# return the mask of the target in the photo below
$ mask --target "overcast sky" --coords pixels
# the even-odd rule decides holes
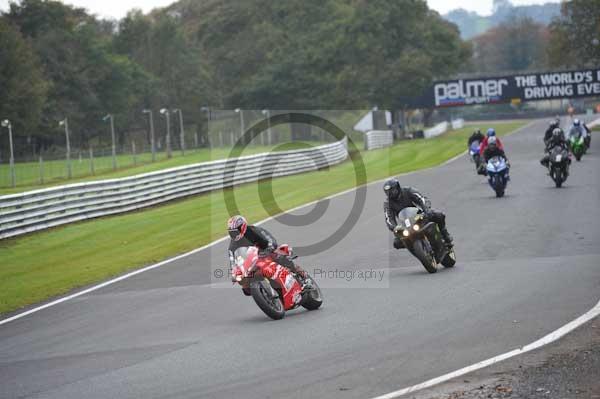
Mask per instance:
[[[86,8],[91,12],[100,16],[121,19],[131,8],[141,8],[145,13],[156,7],[163,7],[175,1],[173,0],[63,0],[64,3]],[[491,14],[493,0],[427,0],[429,6],[443,14],[453,9],[461,7],[471,11],[475,11],[482,15],[487,15]],[[542,4],[548,2],[559,2],[559,0],[511,0],[514,5],[537,4]],[[8,9],[9,0],[0,0],[0,10],[4,11]]]

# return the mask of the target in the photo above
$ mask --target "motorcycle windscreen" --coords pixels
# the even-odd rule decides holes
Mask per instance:
[[[398,222],[402,227],[407,228],[414,224],[416,216],[417,216],[420,211],[420,209],[415,207],[407,207],[402,210],[398,215]]]
[[[506,164],[503,158],[497,156],[490,159],[487,164],[487,170],[491,172],[499,172],[505,169],[506,168]]]
[[[240,247],[234,251],[234,258],[236,262],[237,265],[243,265],[244,261],[248,256],[248,253],[251,247]]]

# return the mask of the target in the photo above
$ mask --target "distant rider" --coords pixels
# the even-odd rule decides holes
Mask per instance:
[[[587,139],[588,133],[588,131],[583,125],[579,119],[574,119],[573,124],[569,130],[567,139],[570,141],[571,138],[580,135],[584,138],[584,142],[589,139]]]
[[[552,135],[549,139],[545,141],[546,145],[545,151],[547,154],[539,161],[544,167],[548,167],[549,163],[550,156],[550,152],[557,146],[562,148],[568,151],[569,150],[569,146],[564,136],[564,132],[559,128],[555,128]],[[569,161],[570,164],[570,158]]]
[[[237,249],[244,247],[256,246],[259,250],[259,256],[274,255],[274,261],[282,266],[287,268],[300,277],[301,283],[306,284],[304,280],[306,276],[305,271],[293,262],[289,256],[280,255],[274,252],[278,247],[277,242],[272,234],[262,227],[249,225],[243,216],[237,215],[229,219],[227,225],[229,235],[231,239],[228,251],[229,255],[230,266],[233,267],[235,263],[235,258],[234,254]]]
[[[582,122],[582,125],[587,134],[584,138],[584,143],[586,147],[588,150],[591,144],[591,131],[585,122]]]
[[[496,139],[496,145],[502,150],[504,149],[503,145],[499,138],[496,137],[496,132],[494,128],[489,128],[487,131],[487,135],[482,142],[480,146],[480,154],[483,154],[488,145],[488,142],[491,137],[495,137]]]
[[[555,129],[560,127],[560,118],[557,117],[557,118],[551,121],[550,120],[549,126],[545,133],[544,138],[544,142],[547,148],[548,142],[551,138]]]
[[[484,139],[484,135],[482,133],[480,129],[476,129],[469,138],[468,141],[468,147],[470,148],[472,144],[472,143],[477,142],[480,144],[482,143]]]
[[[429,200],[415,189],[411,187],[401,187],[397,178],[391,178],[384,183],[383,189],[386,196],[384,203],[384,212],[386,225],[392,233],[398,224],[397,217],[402,210],[407,207],[417,207],[423,210],[425,215],[425,219],[434,222],[439,226],[442,237],[448,246],[452,246],[452,238],[446,228],[445,214],[441,212],[433,210]],[[400,238],[396,237],[394,240],[394,248],[399,249],[404,248],[404,244]]]

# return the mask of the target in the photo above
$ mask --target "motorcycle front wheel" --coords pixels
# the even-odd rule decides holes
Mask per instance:
[[[420,261],[426,270],[430,273],[437,273],[437,263],[430,248],[426,243],[424,239],[416,239],[413,243],[412,248],[414,256]]]
[[[259,281],[251,282],[250,288],[251,294],[258,307],[268,316],[273,319],[276,320],[282,319],[285,315],[285,310],[281,298],[278,296],[272,296],[272,288],[268,280],[263,280]]]
[[[563,174],[561,168],[557,167],[552,167],[551,172],[551,176],[553,179],[557,188],[561,188],[563,181],[563,177],[562,179]]]
[[[492,185],[496,194],[496,197],[499,198],[504,196],[505,190],[504,184],[501,181],[501,177],[499,176],[494,176],[494,178],[492,182]]]

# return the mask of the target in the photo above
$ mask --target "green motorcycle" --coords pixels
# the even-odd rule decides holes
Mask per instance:
[[[571,151],[575,157],[577,161],[580,161],[585,151],[585,143],[583,138],[581,134],[577,134],[570,137],[570,145]]]

